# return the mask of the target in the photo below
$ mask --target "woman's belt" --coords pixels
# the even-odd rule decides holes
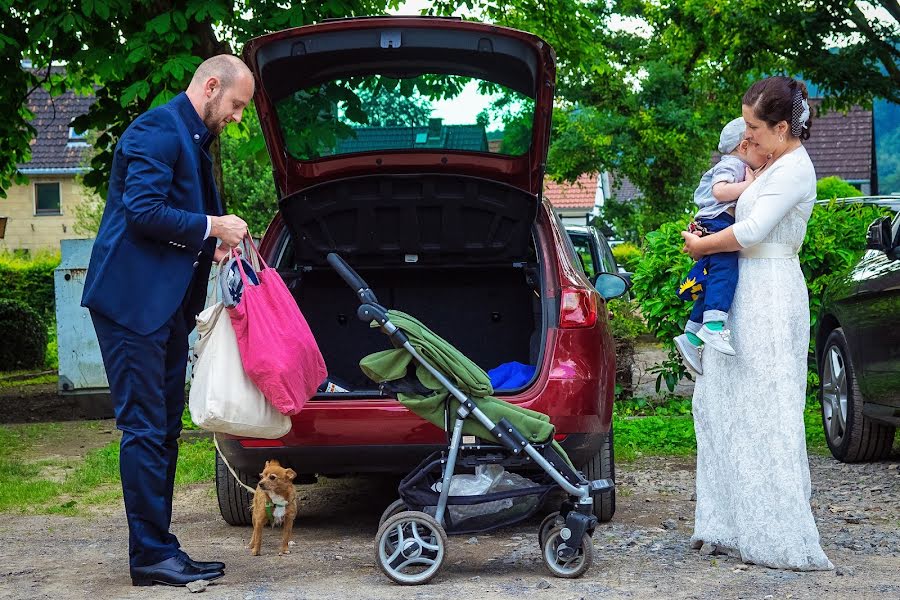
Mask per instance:
[[[759,259],[788,259],[797,257],[797,249],[788,244],[776,243],[761,243],[740,250],[739,254],[740,258]]]

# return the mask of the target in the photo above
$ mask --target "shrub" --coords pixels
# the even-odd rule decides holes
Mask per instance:
[[[846,198],[862,196],[862,192],[841,178],[836,176],[830,176],[818,180],[816,185],[817,193],[817,199],[822,200],[831,200],[837,198]]]
[[[889,209],[857,203],[844,203],[832,201],[827,204],[816,205],[808,224],[806,237],[800,252],[800,260],[810,295],[811,325],[814,329],[817,324],[822,295],[832,278],[846,272],[865,252],[866,234],[868,227],[877,217],[891,215]]]
[[[616,399],[627,399],[633,397],[633,368],[635,360],[635,342],[638,336],[646,332],[646,325],[640,315],[637,303],[633,300],[615,299],[609,302],[608,307],[611,314],[611,331],[615,341],[616,359]]]
[[[692,305],[679,299],[676,294],[676,289],[694,261],[682,251],[683,242],[680,232],[686,229],[690,216],[678,221],[667,223],[645,237],[643,256],[633,276],[633,292],[650,331],[661,341],[668,352],[668,359],[650,370],[657,374],[656,388],[658,392],[664,382],[669,391],[674,391],[675,386],[680,379],[689,377],[687,370],[682,364],[672,341],[674,337],[681,333],[689,315]]]
[[[681,251],[683,244],[680,232],[686,228],[688,218],[678,222],[668,223],[646,236],[642,259],[635,273],[633,291],[651,332],[657,336],[669,352],[669,360],[655,368],[658,374],[657,387],[664,381],[672,391],[679,378],[687,376],[671,340],[682,331],[692,305],[677,298],[675,290],[692,265],[692,259]],[[811,327],[815,327],[823,293],[831,278],[844,272],[856,262],[865,249],[865,237],[868,226],[874,219],[889,211],[870,205],[833,202],[816,206],[808,223],[806,238],[800,252],[800,260],[810,295]]]
[[[10,299],[17,300],[34,309],[47,323],[55,319],[54,300],[54,270],[59,265],[60,257],[58,253],[45,253],[29,258],[7,253],[0,255],[0,299]]]
[[[17,300],[0,299],[0,334],[4,338],[3,343],[0,347],[0,364],[6,370],[27,369],[44,366],[47,345],[47,330],[39,315],[27,305]]]
[[[612,252],[617,264],[629,272],[634,273],[642,257],[642,253],[638,246],[630,242],[626,242],[612,247]]]

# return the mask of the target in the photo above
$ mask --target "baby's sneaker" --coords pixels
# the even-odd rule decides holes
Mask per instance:
[[[686,365],[696,374],[702,375],[701,352],[702,347],[696,346],[690,342],[686,334],[682,334],[674,338],[676,348],[682,357]]]
[[[706,345],[720,352],[730,356],[737,355],[730,342],[730,331],[726,329],[716,330],[711,329],[705,324],[696,334]]]

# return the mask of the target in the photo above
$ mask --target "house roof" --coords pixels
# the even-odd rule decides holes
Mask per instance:
[[[618,173],[610,172],[610,193],[611,197],[620,202],[629,201],[644,195],[628,178]]]
[[[598,174],[583,174],[573,183],[560,183],[547,179],[544,184],[544,195],[556,209],[579,208],[590,210],[595,204],[598,181]]]
[[[846,113],[834,111],[819,115],[814,118],[810,131],[811,136],[804,144],[815,168],[817,178],[837,176],[849,181],[870,180],[871,176],[873,118],[872,111],[856,106]],[[821,100],[813,99],[811,103],[816,109],[821,104]]]
[[[93,97],[78,96],[71,92],[67,92],[59,96],[53,97],[43,88],[36,88],[29,97],[28,106],[35,116],[31,123],[36,128],[36,134],[31,144],[32,156],[30,162],[18,164],[18,168],[25,173],[36,170],[57,171],[83,168],[85,156],[88,146],[82,143],[69,143],[69,127],[73,119],[86,113],[94,101]]]
[[[338,141],[337,154],[396,149],[443,148],[462,150],[487,152],[489,147],[483,126],[477,125],[441,125],[438,135],[428,138],[429,126],[366,127],[354,128],[356,138],[345,138]]]

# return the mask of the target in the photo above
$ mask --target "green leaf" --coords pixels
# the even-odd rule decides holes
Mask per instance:
[[[187,30],[187,20],[183,12],[175,12],[171,15],[177,30],[183,32]]]
[[[168,89],[164,89],[155,96],[151,102],[150,108],[154,108],[168,102],[174,98],[176,94]]]
[[[146,97],[150,88],[148,82],[144,80],[140,80],[130,85],[123,92],[120,101],[121,106],[124,107],[128,106],[131,102],[138,98],[142,99]]]
[[[135,64],[139,63],[149,57],[150,51],[149,47],[144,44],[140,44],[135,48],[127,55],[126,60],[129,63]]]
[[[106,21],[109,17],[109,6],[106,0],[94,0],[94,4],[93,7],[98,17]]]
[[[146,26],[146,29],[161,35],[169,32],[171,28],[171,17],[170,13],[162,13],[148,22]]]
[[[94,10],[94,0],[82,0],[82,11],[85,16],[90,17]]]

